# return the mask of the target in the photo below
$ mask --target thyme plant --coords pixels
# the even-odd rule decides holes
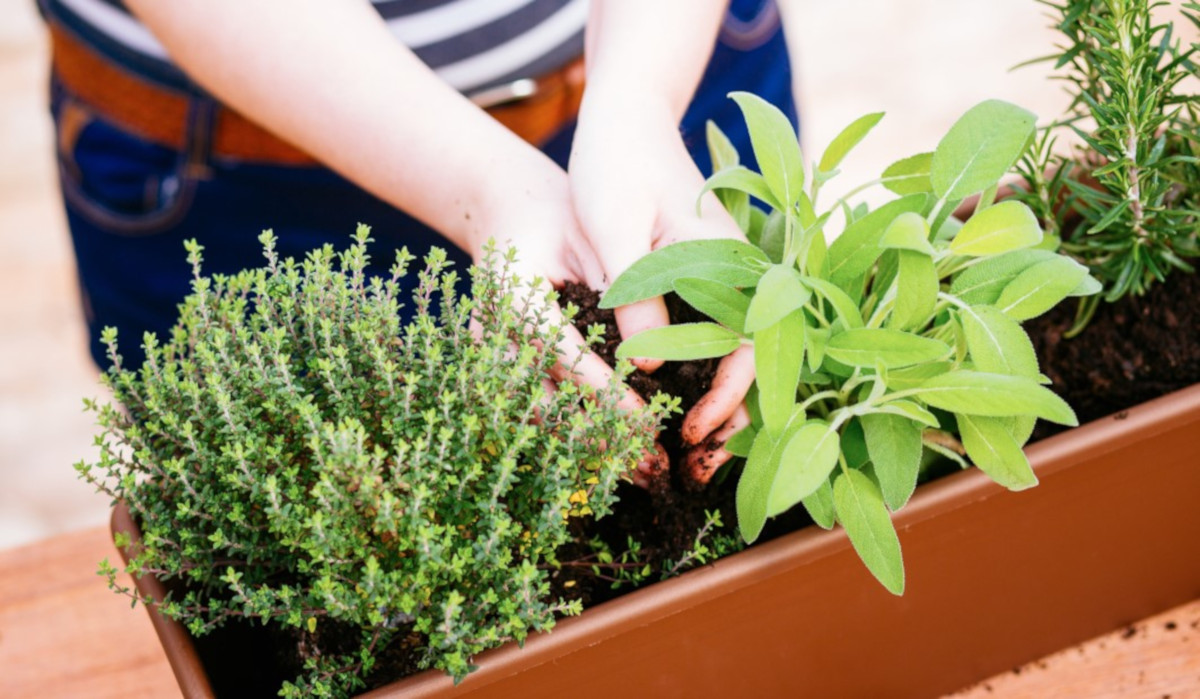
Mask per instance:
[[[117,567],[101,564],[111,587],[182,622],[197,636],[238,618],[292,629],[305,656],[305,672],[283,687],[284,696],[341,696],[362,688],[364,677],[392,640],[421,647],[420,665],[441,668],[460,680],[470,669],[473,654],[552,626],[557,615],[579,613],[580,604],[551,596],[549,575],[577,517],[606,515],[615,500],[614,488],[652,444],[667,402],[661,397],[634,414],[617,408],[618,393],[564,384],[550,393],[543,388],[563,328],[552,323],[509,274],[511,258],[492,253],[486,267],[472,269],[472,298],[455,295],[456,275],[439,249],[427,256],[414,297],[416,318],[403,328],[398,318],[397,282],[413,259],[401,250],[389,280],[366,277],[368,229],[360,227],[351,246],[338,254],[328,245],[300,261],[278,258],[270,231],[262,235],[267,266],[230,276],[202,276],[200,246],[188,243],[194,287],[169,338],[145,337],[146,361],[138,371],[123,369],[114,329],[104,332],[113,366],[104,379],[124,408],[87,402],[101,426],[99,461],[76,466],[84,478],[131,509],[143,536],[124,573],[158,576],[174,587],[167,599],[147,599],[122,584]],[[477,322],[478,340],[467,325]]]
[[[1021,169],[1031,187],[1023,199],[1033,205],[1052,232],[1061,233],[1063,250],[1085,263],[1104,286],[1103,300],[1111,301],[1142,293],[1173,271],[1193,272],[1192,259],[1200,253],[1200,96],[1183,93],[1182,81],[1198,72],[1195,59],[1200,46],[1184,44],[1175,34],[1174,24],[1155,20],[1154,13],[1172,3],[1147,0],[1038,0],[1051,8],[1062,41],[1055,55],[1049,56],[1072,98],[1067,114],[1040,139],[1040,147],[1026,158]],[[1065,126],[1074,131],[1084,143],[1075,153],[1060,155],[1052,150],[1055,132]],[[1102,297],[1083,299],[1072,335],[1086,325]],[[1184,20],[1200,27],[1200,4],[1190,1],[1178,6]],[[1063,221],[1077,214],[1080,222]]]
[[[807,173],[795,132],[782,112],[751,94],[733,93],[746,121],[761,173],[743,167],[728,140],[710,124],[710,144],[717,169],[707,183],[747,233],[748,242],[730,239],[681,242],[646,255],[615,280],[600,305],[614,307],[672,291],[715,321],[656,328],[628,338],[617,356],[684,360],[723,356],[752,344],[757,377],[748,402],[753,423],[729,442],[727,449],[746,458],[735,493],[738,528],[747,542],[760,536],[765,520],[801,503],[821,527],[841,523],[867,567],[890,591],[900,595],[905,584],[900,547],[888,513],[904,506],[915,487],[926,450],[961,461],[963,453],[999,484],[1018,491],[1038,482],[1021,448],[1030,437],[1036,418],[1075,425],[1074,412],[1044,385],[1033,346],[1019,323],[1047,311],[1067,296],[1092,294],[1100,289],[1081,264],[1047,249],[1035,214],[1016,200],[993,204],[998,181],[1020,158],[1034,134],[1034,115],[1011,104],[990,100],[970,109],[933,150],[892,164],[877,181],[900,196],[872,211],[843,199],[822,210],[819,195],[844,158],[883,116],[875,113],[857,120],[839,134]],[[950,217],[963,198],[981,194],[974,216],[962,224]],[[825,227],[839,213],[848,225],[832,244],[826,244]],[[750,196],[764,204],[769,214],[750,204]]]

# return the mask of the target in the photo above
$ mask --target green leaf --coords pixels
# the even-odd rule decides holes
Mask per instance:
[[[768,429],[779,432],[791,415],[803,361],[804,348],[805,322],[801,311],[793,311],[776,324],[756,332],[753,336],[756,379],[759,395],[759,405],[764,423]]]
[[[774,210],[765,219],[758,245],[766,254],[770,261],[777,264],[783,262],[784,250],[786,243],[786,217],[782,211]]]
[[[882,184],[891,191],[901,196],[933,192],[930,180],[930,168],[934,154],[930,152],[915,155],[896,162],[886,168],[882,175]]]
[[[923,194],[915,194],[890,202],[850,224],[829,247],[826,262],[826,278],[844,289],[854,280],[869,270],[884,249],[881,244],[882,237],[887,227],[901,214],[907,212],[920,213],[928,203],[928,196]]]
[[[959,309],[959,315],[965,334],[967,346],[975,369],[985,372],[1014,375],[1034,379],[1039,376],[1038,361],[1031,341],[1019,324],[994,307],[985,305]]]
[[[769,263],[764,253],[756,247],[742,241],[730,239],[707,239],[680,242],[661,248],[639,259],[617,278],[601,300],[600,308],[614,308],[661,295],[673,290],[674,282],[682,278],[701,278],[721,283],[731,287],[753,287]]]
[[[1006,286],[1023,271],[1038,263],[1055,258],[1055,254],[1047,251],[1026,249],[1003,254],[993,258],[983,260],[958,274],[951,283],[950,292],[965,303],[973,305],[982,304],[995,304]]]
[[[807,355],[807,361],[809,370],[815,373],[819,370],[824,358],[828,341],[831,335],[830,328],[806,322],[805,329],[805,343]]]
[[[1086,268],[1066,257],[1057,256],[1027,268],[1006,285],[995,305],[1007,316],[1019,321],[1036,317],[1052,308],[1069,295],[1087,276]]]
[[[857,119],[839,133],[825,150],[818,165],[818,169],[823,172],[832,172],[852,149],[863,139],[884,116],[883,111],[866,115]]]
[[[818,490],[822,484],[828,482],[828,478],[836,464],[840,452],[838,433],[828,423],[819,420],[810,420],[788,437],[783,447],[778,470],[771,490],[768,511],[771,516],[784,512]]]
[[[774,324],[790,313],[802,307],[811,298],[812,292],[802,284],[799,272],[789,265],[774,265],[760,278],[756,291],[747,311],[744,329],[746,333],[752,333]]]
[[[830,303],[838,317],[847,328],[861,328],[864,324],[858,305],[840,287],[826,280],[816,277],[805,276],[801,279],[805,285],[809,287],[818,295]]]
[[[745,92],[732,92],[728,95],[737,103],[742,112],[747,125],[753,150],[761,172],[782,208],[787,208],[796,203],[804,186],[803,158],[797,136],[787,116],[775,106],[755,95]]]
[[[1089,275],[1085,277],[1076,288],[1072,290],[1069,296],[1074,297],[1088,296],[1100,293],[1103,289],[1102,284],[1097,280]]]
[[[935,251],[929,241],[930,228],[924,217],[915,212],[905,212],[896,217],[886,229],[881,239],[881,247],[889,249],[899,249],[915,251],[932,256]]]
[[[930,176],[934,193],[942,200],[951,201],[975,194],[994,184],[1010,170],[1027,148],[1034,134],[1036,118],[1034,114],[1015,105],[998,100],[989,100],[972,107],[951,128],[939,143],[935,151],[930,168]]]
[[[718,357],[722,357],[732,352],[740,346],[740,334],[713,323],[686,323],[645,330],[629,338],[620,344],[616,353],[618,359],[640,357],[679,361]]]
[[[897,278],[897,293],[891,314],[888,319],[888,327],[897,330],[915,330],[924,326],[935,310],[939,288],[938,277],[933,259],[924,253],[907,250],[898,250],[899,262]]]
[[[953,369],[954,365],[948,361],[926,363],[904,368],[889,370],[887,378],[887,384],[890,389],[897,391],[916,388],[932,377],[947,373]]]
[[[950,251],[955,254],[974,257],[996,255],[1033,246],[1041,242],[1043,234],[1037,218],[1026,204],[1016,201],[1005,201],[980,211],[967,220],[950,244]]]
[[[732,330],[739,330],[745,326],[746,314],[750,304],[750,299],[739,291],[723,284],[703,279],[683,278],[675,281],[673,288],[676,294],[695,309],[724,326]]]
[[[878,487],[862,471],[846,470],[833,483],[833,496],[836,515],[846,531],[853,546],[868,569],[894,595],[902,595],[904,588],[904,571],[899,541]]]
[[[868,451],[881,487],[884,502],[893,512],[905,504],[915,489],[922,455],[922,429],[919,424],[906,417],[890,414],[873,413],[861,417]]]
[[[735,456],[744,458],[748,456],[751,448],[757,435],[757,432],[752,425],[748,425],[730,438],[723,447],[726,451]]]
[[[997,483],[1011,490],[1020,491],[1037,485],[1038,481],[1021,447],[1011,434],[1003,418],[956,415],[958,425],[963,445],[973,463]]]
[[[809,515],[817,525],[824,529],[829,530],[834,526],[835,520],[832,485],[827,478],[824,483],[813,493],[801,501]]]
[[[939,427],[939,423],[935,415],[912,401],[899,399],[884,403],[871,409],[875,412],[900,416],[935,429]]]
[[[714,173],[724,168],[740,165],[740,158],[737,149],[725,134],[713,120],[707,120],[706,125],[706,140]]]
[[[943,359],[951,353],[951,348],[943,342],[896,330],[872,328],[863,328],[844,331],[831,336],[826,349],[827,356],[849,366],[873,368],[879,363],[888,368],[904,366]]]
[[[712,190],[733,190],[745,193],[758,199],[776,209],[782,208],[763,176],[741,165],[736,165],[723,168],[713,173],[706,181],[698,197],[696,207],[699,213],[703,195]]]
[[[995,417],[1022,415],[1033,415],[1062,425],[1075,426],[1078,422],[1073,411],[1062,399],[1046,388],[1028,378],[966,370],[955,370],[927,379],[915,389],[920,399],[930,406],[961,414]]]
[[[735,505],[740,533],[745,543],[751,543],[757,539],[766,520],[770,491],[774,478],[771,457],[776,441],[767,430],[762,430],[756,436],[749,452],[745,466],[737,485]]]

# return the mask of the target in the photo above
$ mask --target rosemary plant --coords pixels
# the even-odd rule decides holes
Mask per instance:
[[[1155,14],[1172,3],[1144,0],[1038,0],[1053,9],[1054,25],[1064,39],[1056,54],[1037,60],[1052,60],[1073,99],[1064,118],[1049,126],[1021,167],[1031,188],[1022,198],[1043,218],[1048,234],[1061,234],[1063,250],[1085,263],[1106,288],[1103,295],[1082,298],[1072,335],[1086,326],[1101,299],[1115,301],[1129,295],[1139,295],[1174,270],[1194,271],[1189,259],[1200,255],[1200,136],[1197,131],[1200,96],[1183,92],[1182,81],[1197,72],[1196,56],[1200,45],[1180,41],[1171,22],[1156,20]],[[1068,127],[1084,142],[1073,154],[1055,155],[1052,148],[1056,134]],[[1178,6],[1184,20],[1200,26],[1200,4],[1190,1]]]

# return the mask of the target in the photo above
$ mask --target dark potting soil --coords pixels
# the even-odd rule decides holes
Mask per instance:
[[[1200,275],[1176,272],[1141,296],[1125,298],[1115,303],[1102,302],[1085,330],[1075,338],[1062,337],[1073,324],[1077,303],[1066,301],[1046,314],[1025,324],[1042,364],[1042,370],[1052,381],[1052,388],[1074,408],[1081,423],[1115,414],[1141,403],[1200,382]],[[1064,427],[1040,421],[1034,440],[1063,431]]]

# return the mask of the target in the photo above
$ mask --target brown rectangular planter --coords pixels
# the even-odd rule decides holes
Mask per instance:
[[[890,596],[863,568],[842,531],[802,530],[589,610],[528,641],[523,650],[511,644],[481,655],[478,670],[457,687],[439,672],[426,672],[370,692],[368,697],[469,697],[790,696],[932,696],[949,692],[1054,651],[1200,596],[1200,389],[1200,384],[1034,444],[1027,451],[1042,484],[1031,490],[1011,494],[972,469],[921,487],[907,508],[895,517],[909,575],[904,598]],[[208,684],[185,629],[151,613],[185,697],[209,697]],[[118,508],[113,517],[114,530],[131,530],[128,513]],[[137,582],[146,595],[161,594],[156,580]]]

